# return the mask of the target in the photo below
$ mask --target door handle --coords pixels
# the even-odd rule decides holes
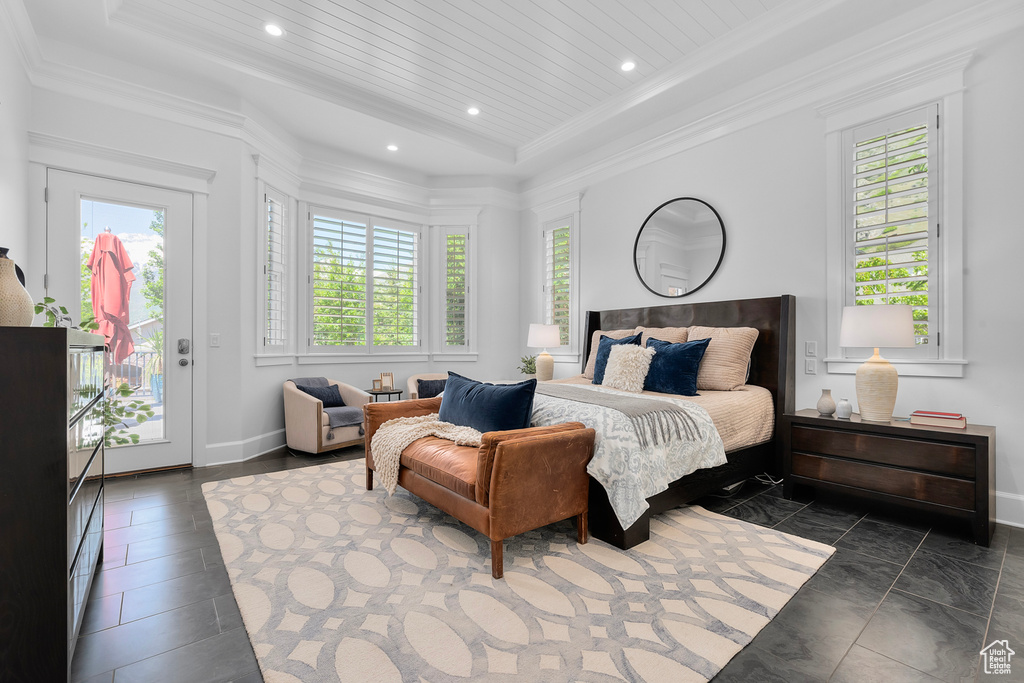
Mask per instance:
[[[190,340],[186,338],[182,338],[177,340],[178,350],[178,354],[188,354],[190,350]]]

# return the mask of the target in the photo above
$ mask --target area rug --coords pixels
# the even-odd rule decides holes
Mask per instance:
[[[624,552],[597,540],[578,545],[572,522],[564,522],[506,540],[504,580],[492,580],[487,538],[401,489],[393,496],[365,489],[364,462],[355,460],[203,484],[203,489],[235,596],[266,682],[310,681],[445,681],[459,679],[573,681],[610,677],[624,681],[708,681],[767,624],[834,551],[829,546],[749,524],[691,506],[653,517],[651,541]]]

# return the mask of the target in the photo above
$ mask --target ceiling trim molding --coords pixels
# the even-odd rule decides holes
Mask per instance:
[[[603,123],[669,90],[675,88],[749,50],[752,45],[762,44],[836,6],[842,4],[847,0],[797,0],[786,4],[743,25],[666,69],[656,77],[638,84],[619,95],[577,116],[518,148],[516,160],[522,162],[541,155]]]
[[[465,207],[475,207],[478,212],[486,207],[492,207],[515,211],[521,210],[520,193],[493,187],[475,187],[473,188],[433,188],[429,190],[430,196],[429,202],[431,211],[446,211],[461,210]]]
[[[28,131],[28,138],[31,146],[38,149],[54,149],[64,152],[112,161],[122,164],[149,169],[176,176],[201,180],[210,184],[216,176],[216,170],[180,163],[145,155],[33,131]]]
[[[336,80],[317,74],[312,76],[305,70],[283,67],[268,60],[245,60],[224,52],[224,39],[205,35],[199,39],[195,30],[183,31],[171,19],[150,8],[137,5],[127,5],[108,15],[108,19],[158,36],[163,39],[168,38],[199,52],[209,58],[254,76],[371,116],[502,161],[515,162],[515,148],[437,117],[426,115],[410,107],[394,102],[384,102],[379,96],[361,88],[342,85]]]
[[[0,0],[0,22],[8,27],[8,31],[15,44],[24,68],[30,79],[33,71],[43,60],[37,37],[26,9],[22,0]]]
[[[872,86],[880,81],[894,86],[909,73],[928,72],[930,67],[952,69],[981,42],[1024,24],[1024,4],[1013,0],[990,0],[873,48],[868,60],[861,54],[829,60],[827,54],[816,54],[769,74],[772,81],[781,84],[766,90],[756,91],[756,84],[746,83],[715,98],[723,104],[712,113],[631,147],[575,169],[558,168],[525,181],[523,192],[523,205],[529,207],[660,160],[805,106],[815,106],[821,102],[837,102],[846,97],[856,98],[858,93],[870,93]],[[805,65],[823,63],[827,65],[808,71]],[[915,68],[907,70],[906,64],[917,64]]]

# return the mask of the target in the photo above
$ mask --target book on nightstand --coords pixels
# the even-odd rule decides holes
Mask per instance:
[[[950,428],[966,428],[967,421],[963,414],[931,411],[920,411],[911,412],[910,419],[911,424],[922,425],[945,427]]]

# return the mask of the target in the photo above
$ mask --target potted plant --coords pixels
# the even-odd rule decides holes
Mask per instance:
[[[522,374],[528,378],[532,378],[536,376],[536,356],[523,356],[521,359],[521,363],[518,369]]]
[[[163,368],[164,334],[162,329],[151,334],[147,339],[152,348],[153,354],[147,362],[146,366],[150,379],[150,386],[154,403],[162,403],[163,379]]]

